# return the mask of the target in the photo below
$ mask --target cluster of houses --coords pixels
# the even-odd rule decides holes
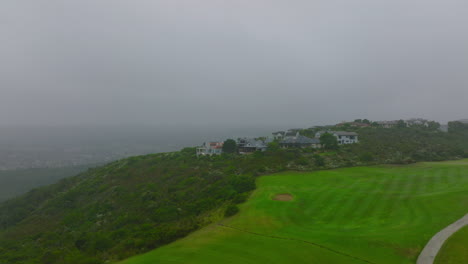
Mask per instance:
[[[266,151],[268,144],[274,140],[267,138],[262,139],[246,138],[238,138],[236,144],[237,142],[237,149],[240,154],[245,154],[252,153],[258,151]],[[217,155],[222,154],[222,150],[224,142],[206,142],[201,146],[196,148],[196,152],[197,156],[202,155]]]
[[[338,131],[318,131],[313,138],[300,135],[300,129],[291,129],[287,131],[281,131],[273,133],[273,137],[265,138],[241,138],[237,139],[238,152],[241,154],[247,154],[259,151],[265,151],[269,143],[276,141],[278,142],[281,148],[322,148],[319,137],[325,133],[329,133],[335,136],[339,145],[358,143],[358,134],[354,132]],[[217,155],[222,154],[223,142],[205,142],[204,144],[196,149],[196,155]]]
[[[314,137],[308,137],[300,134],[301,129],[290,129],[286,131],[280,131],[272,133],[272,137],[264,138],[239,138],[236,143],[237,143],[238,152],[241,154],[247,154],[259,151],[266,151],[268,144],[274,141],[278,143],[281,148],[321,148],[322,146],[319,138],[325,133],[330,133],[336,138],[339,145],[359,143],[358,133],[353,132],[324,130],[316,132]],[[421,118],[414,118],[406,120],[397,120],[372,122],[366,119],[362,120],[357,118],[354,122],[343,122],[336,125],[335,128],[363,128],[377,125],[384,128],[391,128],[396,127],[404,123],[404,125],[409,127],[416,126],[430,126],[431,121]],[[198,147],[196,151],[197,155],[217,155],[222,154],[223,142],[205,142],[202,146]],[[441,125],[439,130],[447,132],[448,130],[448,125]],[[308,130],[315,131],[328,128],[326,127],[313,127]],[[458,122],[468,124],[468,119],[458,120]]]
[[[423,126],[428,127],[430,122],[429,120],[421,118],[411,118],[413,119],[403,120],[403,122],[404,124],[409,127],[414,126]],[[391,128],[395,127],[399,125],[401,121],[399,120],[393,120],[389,121],[377,121],[376,123],[382,127],[385,128]]]
[[[314,138],[312,138],[300,135],[299,130],[291,130],[284,132],[277,132],[273,133],[274,138],[280,140],[279,143],[282,148],[288,148],[292,147],[295,148],[299,147],[301,148],[308,147],[317,148],[321,148],[320,137],[325,133],[331,134],[336,137],[337,141],[339,145],[348,144],[358,143],[358,134],[354,132],[338,131],[320,131],[316,133]]]

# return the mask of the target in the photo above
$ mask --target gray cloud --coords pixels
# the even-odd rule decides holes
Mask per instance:
[[[131,0],[85,0],[75,1],[53,0],[4,0],[0,6],[0,124],[196,124],[227,124],[297,126],[329,123],[356,118],[385,119],[423,117],[444,121],[468,116],[468,80],[468,2],[451,0],[443,1],[428,0],[294,1],[241,0],[237,1],[193,0],[161,0],[157,1]]]

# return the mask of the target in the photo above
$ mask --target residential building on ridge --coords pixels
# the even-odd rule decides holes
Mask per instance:
[[[252,153],[256,151],[266,151],[267,149],[267,145],[271,140],[266,139],[264,140],[249,138],[239,138],[237,141],[238,153],[243,154]]]
[[[274,139],[277,140],[283,139],[283,138],[285,134],[285,132],[283,131],[280,131],[272,133]]]
[[[377,121],[376,123],[380,126],[384,128],[392,128],[397,126],[399,121],[397,120],[393,120],[391,121]]]
[[[361,128],[364,127],[370,127],[371,125],[366,123],[358,122],[344,122],[340,123],[334,126],[339,127],[346,127],[344,126],[355,127]]]
[[[413,118],[405,121],[405,124],[410,127],[413,126],[423,126],[428,127],[429,125],[429,120],[421,118]]]
[[[305,136],[299,135],[298,131],[296,135],[297,136],[293,136],[285,137],[285,139],[279,142],[281,148],[304,148],[308,147],[315,148],[321,148],[320,140],[316,138],[310,138]]]
[[[319,131],[321,132],[317,132],[315,135],[316,138],[320,138],[320,136],[326,133],[329,133],[335,136],[337,139],[339,145],[347,144],[351,144],[358,143],[358,135],[356,132],[338,131]]]
[[[222,154],[222,149],[224,142],[204,142],[203,145],[197,148],[196,151],[197,156],[204,155],[218,155]]]

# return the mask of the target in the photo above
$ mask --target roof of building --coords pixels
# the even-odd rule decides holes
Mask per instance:
[[[221,149],[224,143],[225,142],[204,142],[202,146],[199,148],[204,148],[217,149]]]
[[[280,131],[272,133],[274,135],[279,135],[279,134],[283,135],[286,133],[283,131]]]
[[[320,142],[320,140],[316,138],[311,138],[304,136],[300,135],[296,138],[288,138],[280,142],[282,144],[319,144]]]
[[[399,121],[397,120],[392,120],[390,121],[378,121],[375,123],[382,124],[396,124],[394,125],[398,124]]]
[[[253,139],[254,138],[242,138],[238,140],[238,143],[239,147],[251,147],[260,148],[264,148],[267,146],[265,141]]]
[[[284,135],[286,137],[295,137],[298,133],[299,132],[292,130],[287,131]]]
[[[316,133],[316,137],[318,137],[326,133],[335,134],[333,135],[340,136],[357,136],[359,135],[355,132],[341,131],[320,131]]]
[[[335,132],[330,132],[339,136],[357,136],[359,135],[355,132],[341,131],[333,131]]]
[[[338,127],[346,126],[349,125],[347,126],[362,127],[369,127],[370,125],[370,124],[359,122],[343,122],[336,125]]]

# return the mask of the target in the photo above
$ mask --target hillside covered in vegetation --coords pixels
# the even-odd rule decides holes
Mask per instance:
[[[300,149],[281,149],[273,143],[266,152],[257,152],[251,155],[226,154],[212,157],[196,157],[194,148],[186,148],[181,151],[135,157],[114,162],[102,167],[91,169],[77,176],[65,179],[56,184],[34,190],[20,197],[0,204],[0,263],[16,264],[49,263],[95,264],[118,260],[159,247],[182,237],[226,215],[237,213],[237,204],[244,202],[255,187],[255,181],[257,176],[288,170],[306,171],[363,165],[386,164],[404,164],[419,161],[435,161],[468,157],[468,134],[466,130],[457,128],[446,134],[430,128],[359,128],[360,143],[341,147],[334,150]]]

